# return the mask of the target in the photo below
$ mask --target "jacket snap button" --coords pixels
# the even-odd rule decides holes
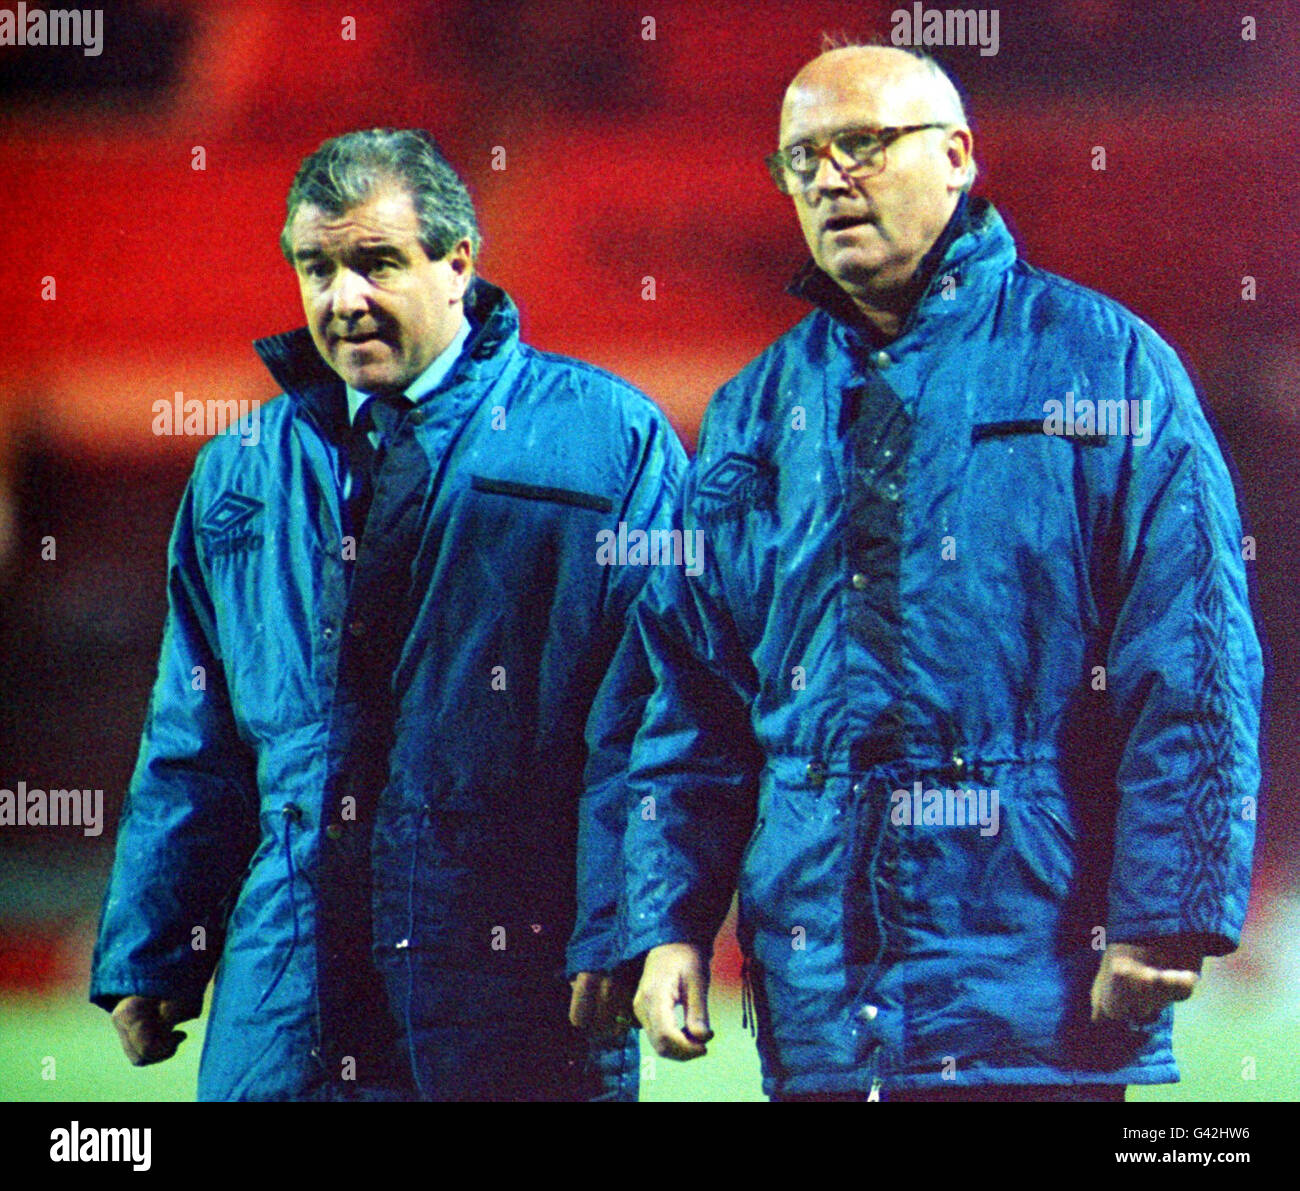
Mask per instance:
[[[325,828],[325,833],[328,838],[333,841],[340,840],[344,834],[342,826],[338,824],[330,824]]]
[[[964,775],[966,768],[966,762],[964,756],[959,752],[953,752],[951,760],[953,773],[955,777],[960,778]]]
[[[888,353],[882,350],[876,353],[874,357],[874,362],[877,367],[881,369],[886,369],[893,363],[892,359]]]
[[[395,943],[394,946],[395,950],[403,950],[409,948],[409,938],[402,938]]]
[[[866,590],[869,585],[869,579],[864,573],[858,572],[852,576],[851,583],[854,589],[860,591]]]
[[[852,789],[855,796],[862,797],[866,795],[869,789],[866,779],[856,782]]]
[[[866,1021],[873,1021],[877,1016],[879,1011],[877,1006],[868,1004],[862,1007],[859,1011],[858,1015],[861,1020]]]
[[[807,764],[806,771],[806,779],[810,785],[821,787],[825,783],[826,777],[826,767],[824,763],[815,759]]]
[[[322,636],[325,641],[332,641],[335,635],[335,629],[331,626],[325,626],[322,631]]]

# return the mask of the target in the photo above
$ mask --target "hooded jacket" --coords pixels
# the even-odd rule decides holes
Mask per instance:
[[[714,395],[682,496],[681,525],[705,533],[707,564],[699,577],[658,571],[636,608],[635,627],[654,681],[627,782],[625,959],[670,941],[710,946],[735,888],[766,1092],[775,1095],[1016,1083],[1161,1083],[1178,1078],[1171,1047],[1172,1008],[1142,1029],[1090,1023],[1089,990],[1106,944],[1180,937],[1217,956],[1235,947],[1246,910],[1255,810],[1261,658],[1248,601],[1241,532],[1228,470],[1178,356],[1143,322],[1106,297],[1021,262],[1003,221],[977,199],[943,239],[928,285],[893,343],[875,345],[826,274],[809,273],[818,308]]]
[[[258,352],[285,392],[263,409],[257,447],[225,435],[202,448],[176,520],[167,564],[169,609],[157,680],[123,817],[94,960],[91,999],[109,1009],[125,993],[196,1000],[216,973],[199,1081],[200,1099],[405,1098],[563,1098],[636,1094],[636,1042],[592,1054],[568,1024],[563,948],[574,922],[576,834],[588,710],[646,570],[598,562],[601,531],[667,525],[685,454],[665,418],[644,395],[602,370],[522,345],[514,303],[500,290],[476,279],[465,306],[475,331],[449,376],[408,411],[387,441],[359,548],[343,535],[339,508],[347,417],[343,383],[321,360],[305,329],[257,343]]]

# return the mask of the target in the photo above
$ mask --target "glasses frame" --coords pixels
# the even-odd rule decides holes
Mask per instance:
[[[790,149],[780,149],[764,158],[769,173],[778,191],[788,196],[807,192],[813,186],[820,171],[820,160],[827,159],[846,178],[875,176],[883,172],[887,165],[887,149],[901,137],[918,131],[951,127],[948,123],[933,122],[906,126],[880,127],[863,126],[842,130],[823,143],[810,148],[802,143],[798,146],[812,157],[812,171],[806,182],[791,190],[789,179],[798,176],[789,164]],[[846,136],[868,134],[880,142],[879,166],[872,166],[855,162],[840,149],[838,159],[834,152],[837,141]]]

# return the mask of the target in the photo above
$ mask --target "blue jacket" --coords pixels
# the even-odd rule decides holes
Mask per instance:
[[[1091,1026],[1088,994],[1105,943],[1189,936],[1210,955],[1232,950],[1245,915],[1254,824],[1261,658],[1248,603],[1240,527],[1229,474],[1184,368],[1148,326],[1109,299],[1021,262],[1000,216],[975,199],[941,244],[928,285],[895,341],[878,350],[825,274],[810,273],[809,292],[821,305],[714,395],[682,496],[682,527],[705,533],[708,563],[699,577],[658,571],[635,613],[654,683],[632,758],[626,850],[628,959],[670,940],[709,946],[738,884],[740,937],[755,1005],[765,1090],[773,1095],[968,1084],[1175,1081],[1169,1009],[1148,1030]]]
[[[262,409],[260,444],[219,436],[201,450],[170,541],[168,614],[157,681],[123,818],[94,961],[91,998],[108,1008],[123,993],[198,999],[216,969],[198,1090],[202,1099],[578,1097],[636,1092],[636,1043],[592,1055],[568,1022],[563,947],[574,924],[576,836],[588,710],[647,571],[598,562],[601,531],[667,525],[685,454],[666,420],[646,397],[605,371],[523,346],[511,299],[479,279],[466,306],[475,331],[450,376],[407,414],[387,449],[355,564],[343,560],[339,497],[346,416],[343,383],[321,361],[304,329],[256,345],[285,394]]]

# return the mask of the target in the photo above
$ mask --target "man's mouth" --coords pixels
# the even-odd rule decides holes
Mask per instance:
[[[825,231],[833,233],[859,226],[871,222],[868,216],[861,214],[842,214],[830,217],[824,221],[823,226]]]

